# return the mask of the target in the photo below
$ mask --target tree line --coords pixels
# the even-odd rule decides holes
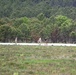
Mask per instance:
[[[17,18],[18,16],[18,18],[26,16],[27,17],[37,17],[38,14],[43,13],[48,19],[50,16],[63,15],[64,15],[75,20],[76,14],[76,0],[0,0],[0,18],[6,17],[13,18]]]
[[[52,42],[54,43],[59,42],[57,43],[62,42],[69,43],[67,42],[71,43],[75,43],[76,41],[76,24],[75,20],[72,19],[66,16],[62,15],[51,16],[48,18],[44,15],[46,14],[41,13],[36,16],[38,17],[33,17],[29,18],[25,16],[26,17],[15,18],[11,19],[7,17],[5,18],[1,18],[0,21],[0,42],[14,42],[14,41],[16,37],[18,38],[18,42],[37,42],[38,38],[41,37],[43,42],[44,42],[45,38],[48,39],[48,42]]]
[[[18,38],[18,42],[37,42],[38,38],[41,37],[43,42],[44,42],[45,37],[47,40],[48,38],[48,42],[67,42],[65,43],[69,42],[74,43],[76,42],[76,0],[0,0],[0,42],[14,42],[14,40],[17,36]]]

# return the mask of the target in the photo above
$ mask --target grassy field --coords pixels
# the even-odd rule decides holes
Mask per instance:
[[[76,75],[76,47],[59,47],[49,46],[51,47],[45,46],[0,46],[0,75]]]

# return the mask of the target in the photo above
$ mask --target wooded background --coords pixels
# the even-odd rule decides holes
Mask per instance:
[[[41,37],[44,42],[45,37],[46,38],[48,39],[48,42],[67,42],[65,43],[69,42],[74,43],[76,42],[76,0],[0,0],[0,42],[13,42],[16,36],[17,38],[18,36],[18,42],[37,42],[38,38]]]

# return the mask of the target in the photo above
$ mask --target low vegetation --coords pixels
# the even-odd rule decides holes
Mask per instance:
[[[3,75],[76,75],[76,47],[59,47],[49,46],[51,47],[45,46],[0,46],[0,74]]]

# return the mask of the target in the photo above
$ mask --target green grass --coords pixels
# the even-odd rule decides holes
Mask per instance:
[[[49,46],[51,47],[45,46],[0,46],[0,75],[76,75],[76,47],[59,47]]]

